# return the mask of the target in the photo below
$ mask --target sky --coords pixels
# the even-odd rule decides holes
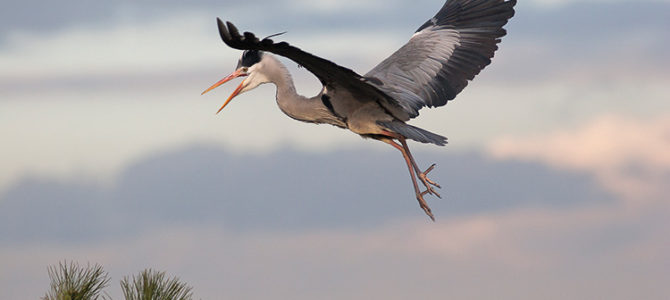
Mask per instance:
[[[214,113],[237,85],[233,83],[201,96],[203,90],[232,71],[241,52],[226,47],[219,38],[215,21],[218,16],[260,36],[289,31],[278,38],[363,74],[404,44],[414,31],[439,9],[442,1],[316,1],[294,0],[254,1],[28,1],[3,2],[0,18],[0,299],[36,299],[48,290],[47,266],[66,260],[101,264],[114,280],[107,292],[120,300],[118,281],[147,267],[167,272],[193,286],[196,299],[403,299],[423,297],[481,299],[662,299],[670,293],[670,239],[666,229],[670,227],[670,40],[670,1],[520,1],[493,62],[453,101],[441,108],[426,110],[410,123],[450,138],[446,147],[410,143],[420,166],[438,165],[431,175],[442,187],[443,199],[427,199],[438,219],[431,223],[417,205],[404,162],[395,149],[331,126],[300,123],[284,116],[274,103],[274,87],[268,84],[238,97],[219,116]],[[282,60],[293,74],[300,94],[313,95],[320,89],[317,79],[291,61]]]

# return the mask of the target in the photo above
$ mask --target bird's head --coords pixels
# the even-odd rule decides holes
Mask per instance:
[[[218,113],[235,97],[238,95],[251,90],[257,87],[261,84],[270,82],[261,70],[264,64],[263,63],[264,52],[257,50],[248,50],[243,52],[242,56],[239,60],[235,71],[226,77],[214,84],[202,93],[202,95],[221,85],[229,81],[238,77],[246,77],[229,97],[217,112]]]

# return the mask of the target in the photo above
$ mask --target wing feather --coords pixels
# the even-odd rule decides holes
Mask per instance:
[[[425,106],[432,107],[441,106],[454,99],[480,71],[490,63],[501,37],[507,32],[502,28],[514,14],[515,0],[448,0],[436,15],[421,26],[405,45],[366,74],[365,77],[370,78],[369,82],[391,97],[395,103],[390,104],[395,107],[400,106],[408,116],[405,120],[418,116],[420,109]]]

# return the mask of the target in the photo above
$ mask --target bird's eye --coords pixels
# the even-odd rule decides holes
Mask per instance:
[[[244,72],[248,72],[248,67],[243,67],[242,70]]]

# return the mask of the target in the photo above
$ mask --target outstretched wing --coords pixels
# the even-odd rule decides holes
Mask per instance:
[[[252,33],[248,32],[240,34],[238,30],[232,23],[228,22],[225,25],[221,20],[217,18],[218,26],[220,35],[224,43],[233,48],[241,50],[259,50],[269,52],[286,57],[294,61],[314,74],[321,82],[325,86],[336,86],[348,89],[352,94],[360,96],[360,101],[374,101],[388,98],[388,96],[375,87],[367,83],[366,79],[352,70],[338,65],[328,60],[315,56],[285,42],[276,43],[268,38],[260,40]],[[396,104],[396,109],[401,109]]]
[[[409,42],[365,75],[369,82],[394,99],[411,118],[417,117],[420,109],[425,106],[435,107],[444,105],[466,87],[469,81],[490,63],[501,37],[507,32],[502,28],[514,14],[513,8],[517,0],[448,0],[437,14],[418,29]]]

